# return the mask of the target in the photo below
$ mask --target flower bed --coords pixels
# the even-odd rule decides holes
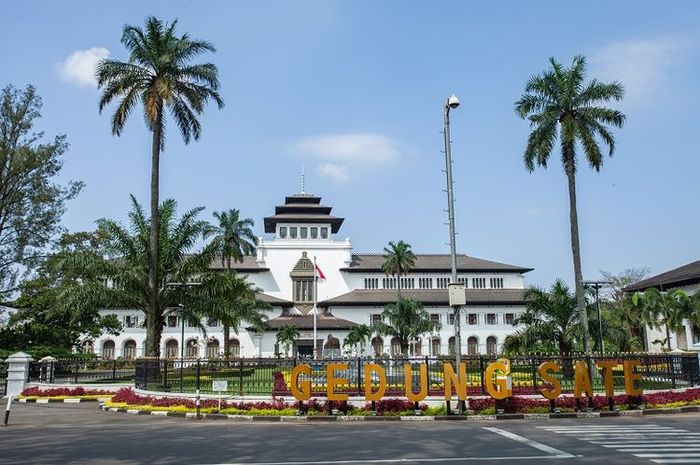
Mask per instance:
[[[114,391],[109,391],[97,389],[84,389],[83,387],[67,388],[57,388],[41,389],[38,387],[29,387],[31,388],[24,389],[18,397],[20,399],[53,399],[57,400],[64,399],[95,399],[108,398],[114,395]]]

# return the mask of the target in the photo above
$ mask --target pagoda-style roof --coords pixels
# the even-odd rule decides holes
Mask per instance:
[[[457,272],[507,272],[526,273],[534,269],[491,261],[460,254],[457,257]],[[451,257],[447,254],[416,254],[415,264],[411,269],[411,273],[430,272],[449,272],[451,269]],[[341,269],[341,271],[348,272],[382,272],[382,264],[386,261],[386,256],[382,254],[353,254],[351,262],[349,266]]]
[[[275,233],[277,223],[325,223],[330,224],[332,233],[337,233],[342,224],[345,219],[330,215],[332,207],[321,204],[321,197],[308,194],[298,194],[285,197],[285,205],[275,206],[275,215],[264,218],[264,227],[266,233]]]

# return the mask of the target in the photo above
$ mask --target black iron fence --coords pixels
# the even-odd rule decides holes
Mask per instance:
[[[327,390],[327,369],[329,364],[342,364],[340,369],[334,369],[335,378],[341,378],[334,391],[363,396],[365,388],[365,365],[378,364],[385,376],[386,396],[404,396],[407,382],[415,392],[420,386],[421,370],[425,370],[429,395],[442,396],[445,388],[444,363],[455,365],[454,357],[434,357],[386,358],[354,358],[314,360],[269,358],[217,360],[191,359],[138,359],[136,363],[135,386],[149,391],[221,393],[229,395],[290,395],[292,368],[302,363],[310,365],[310,374],[300,374],[300,381],[310,381],[313,396],[325,397]],[[539,365],[550,360],[562,369],[554,376],[560,381],[562,393],[573,393],[575,364],[580,361],[596,366],[600,361],[609,363],[616,392],[625,390],[624,361],[639,361],[633,372],[641,376],[638,386],[647,391],[688,387],[700,384],[700,368],[697,355],[639,354],[600,357],[570,356],[525,356],[511,357],[509,379],[514,395],[539,394],[542,389],[551,386],[539,375]],[[467,388],[470,396],[486,394],[484,374],[488,365],[498,358],[494,356],[462,356],[467,372]],[[606,392],[601,370],[594,368],[591,383],[594,393]],[[380,374],[371,371],[370,382],[374,391],[378,388]],[[410,366],[407,378],[406,365]]]
[[[61,359],[53,361],[36,361],[30,363],[28,377],[28,381],[61,384],[80,384],[121,383],[128,385],[133,384],[136,367],[136,360],[116,360],[94,359],[90,360],[76,359]]]

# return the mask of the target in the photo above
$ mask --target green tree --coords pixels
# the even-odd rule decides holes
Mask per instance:
[[[102,91],[99,103],[100,113],[114,100],[120,101],[112,117],[112,134],[120,136],[134,107],[141,102],[147,127],[152,134],[151,157],[150,221],[148,283],[150,300],[148,313],[155,315],[160,313],[158,298],[158,283],[163,280],[157,273],[160,268],[159,223],[159,175],[160,155],[165,143],[165,121],[167,109],[186,143],[199,139],[202,127],[196,117],[202,113],[207,102],[212,99],[221,109],[224,104],[218,92],[219,85],[217,68],[213,63],[191,64],[192,60],[207,52],[215,52],[214,46],[209,42],[192,39],[186,34],[178,36],[175,31],[177,21],[168,24],[154,17],[147,17],[144,28],[131,25],[124,25],[121,41],[130,54],[127,62],[105,59],[98,64],[96,72],[99,87]],[[148,347],[148,355],[155,355],[152,340]]]
[[[364,353],[365,347],[369,339],[372,335],[373,331],[371,327],[365,324],[360,324],[350,329],[346,338],[343,345],[355,348],[359,345],[361,353]]]
[[[296,326],[292,325],[283,325],[278,331],[276,337],[277,343],[283,345],[285,348],[285,356],[288,356],[290,348],[292,347],[294,343],[299,337],[300,333]]]
[[[222,264],[227,271],[231,272],[232,265],[232,261],[242,262],[244,256],[255,254],[256,238],[252,229],[254,222],[251,218],[240,219],[240,210],[234,209],[226,211],[213,213],[214,218],[218,221],[218,225],[212,227],[212,233],[214,234],[213,243]],[[222,321],[224,333],[224,354],[227,358],[230,353],[229,341],[230,337],[230,328],[225,317]],[[236,282],[232,277],[229,281],[232,285]],[[235,289],[242,289],[241,286],[234,286]]]
[[[576,56],[570,68],[566,68],[550,57],[551,68],[529,79],[525,88],[525,92],[515,104],[515,111],[522,119],[528,119],[532,130],[529,136],[524,156],[525,167],[532,173],[537,165],[546,167],[557,141],[561,149],[561,158],[568,183],[571,244],[574,268],[576,296],[585,352],[590,355],[591,350],[581,265],[575,179],[577,160],[576,154],[577,146],[581,148],[589,165],[598,172],[601,168],[604,156],[601,150],[601,141],[607,148],[611,157],[615,147],[615,140],[608,126],[622,127],[626,117],[619,111],[601,105],[612,100],[621,101],[625,92],[620,82],[603,83],[594,79],[586,83],[586,59],[582,56]]]
[[[641,293],[635,293],[632,297],[632,302],[636,305],[641,303],[643,310],[650,325],[657,329],[664,329],[666,334],[666,338],[660,342],[666,345],[668,350],[671,351],[671,332],[683,331],[684,327],[684,321],[692,316],[692,304],[686,293],[680,290],[676,290],[663,292],[655,288],[650,288]]]
[[[60,231],[60,221],[65,209],[65,202],[75,197],[83,187],[82,182],[71,182],[61,185],[55,182],[63,166],[62,156],[68,148],[65,135],[58,136],[47,142],[43,141],[43,133],[35,130],[36,120],[41,117],[42,103],[33,86],[27,86],[23,91],[7,85],[0,93],[0,299],[5,299],[15,291],[23,271],[35,269],[46,256],[46,248]]]
[[[387,247],[384,248],[385,260],[382,266],[382,271],[387,275],[395,276],[397,281],[397,290],[399,301],[401,298],[401,276],[407,274],[415,265],[416,257],[412,251],[410,245],[401,240],[397,242],[390,241]]]
[[[504,339],[504,351],[511,354],[532,352],[536,351],[557,352],[562,355],[571,353],[575,347],[575,342],[581,333],[580,319],[575,295],[571,293],[569,288],[562,280],[557,280],[551,287],[549,291],[536,287],[529,287],[525,292],[526,311],[513,322],[515,326],[523,327]]]
[[[192,209],[178,218],[176,214],[176,203],[173,199],[164,201],[159,210],[159,243],[158,282],[154,296],[148,278],[149,274],[150,238],[149,219],[140,205],[132,195],[132,209],[129,215],[130,225],[126,227],[112,220],[106,219],[98,220],[98,227],[106,241],[99,251],[76,251],[65,256],[60,262],[61,271],[75,277],[72,285],[63,287],[58,300],[62,306],[79,314],[90,313],[103,308],[134,308],[142,310],[146,317],[146,350],[148,356],[159,356],[162,331],[165,323],[165,316],[169,309],[176,308],[183,303],[182,289],[170,283],[187,283],[195,281],[208,271],[214,256],[214,248],[209,244],[199,251],[194,250],[196,245],[208,232],[210,224],[197,218],[203,207]],[[154,300],[157,304],[154,310],[151,304]]]
[[[441,328],[440,324],[431,320],[429,312],[425,311],[422,304],[412,299],[400,298],[397,302],[386,306],[381,315],[381,321],[374,326],[374,331],[381,335],[388,336],[395,338],[400,342],[402,355],[407,355],[410,342],[419,338],[423,335]]]

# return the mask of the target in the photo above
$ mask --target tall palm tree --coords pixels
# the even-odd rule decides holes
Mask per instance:
[[[140,26],[127,25],[123,27],[121,42],[130,54],[127,62],[108,59],[100,60],[96,70],[98,86],[102,91],[99,102],[99,113],[114,100],[120,101],[112,117],[112,134],[120,136],[127,120],[135,106],[141,101],[147,127],[152,134],[151,155],[150,248],[148,282],[150,289],[149,313],[158,313],[159,251],[158,237],[159,179],[160,154],[164,147],[165,135],[166,109],[177,125],[186,144],[201,137],[201,125],[196,117],[203,112],[206,103],[212,99],[221,109],[224,104],[218,92],[219,85],[217,68],[213,63],[191,64],[193,59],[206,52],[215,52],[214,46],[209,42],[192,39],[186,34],[176,35],[176,20],[168,24],[152,16],[147,18],[143,30]],[[148,345],[150,352],[154,346],[151,341]]]
[[[574,349],[576,340],[581,333],[580,318],[577,308],[577,301],[567,285],[562,280],[557,280],[548,291],[537,287],[529,287],[525,292],[526,311],[514,321],[514,325],[523,327],[504,339],[504,350],[508,353],[525,353],[535,351],[558,352],[562,355],[571,353]]]
[[[385,336],[390,336],[397,339],[400,343],[402,355],[407,355],[410,342],[419,338],[423,335],[440,329],[441,325],[431,319],[430,314],[424,309],[422,304],[412,299],[400,298],[397,303],[387,305],[381,315],[381,321],[374,326],[374,331]]]
[[[525,87],[525,92],[515,104],[515,111],[520,117],[529,121],[532,131],[529,136],[524,156],[525,167],[532,173],[536,165],[546,167],[557,141],[561,148],[561,157],[568,183],[571,243],[573,257],[576,297],[585,350],[588,355],[591,351],[583,283],[582,278],[575,177],[577,161],[576,154],[577,147],[581,148],[589,165],[599,172],[604,158],[600,145],[601,141],[607,148],[610,157],[614,153],[615,140],[608,126],[622,127],[626,117],[619,111],[602,106],[605,102],[622,100],[624,93],[623,87],[619,82],[603,83],[594,79],[586,83],[586,59],[582,56],[576,56],[570,68],[565,68],[553,58],[549,59],[551,68],[530,78]]]
[[[221,260],[222,265],[230,272],[232,267],[232,261],[242,262],[244,256],[255,254],[256,238],[252,229],[254,222],[251,218],[240,219],[240,211],[237,209],[231,209],[227,211],[220,212],[214,211],[213,216],[218,222],[218,226],[213,226],[211,232],[215,235],[213,239],[214,246]],[[228,358],[230,351],[229,344],[230,334],[230,328],[225,319],[222,320],[224,336],[224,356]]]
[[[416,256],[412,251],[410,245],[401,240],[397,242],[390,241],[388,245],[384,248],[385,260],[382,266],[382,271],[387,275],[396,276],[397,282],[397,292],[399,300],[401,299],[401,276],[407,274],[415,265]]]
[[[58,265],[63,273],[74,277],[72,283],[63,288],[58,300],[63,306],[77,313],[92,312],[101,308],[137,308],[144,311],[146,323],[146,353],[150,356],[159,356],[161,336],[167,314],[183,304],[183,292],[180,286],[169,286],[168,283],[187,283],[195,281],[207,272],[214,255],[214,248],[210,245],[192,253],[198,242],[205,238],[210,224],[197,218],[203,208],[196,208],[187,212],[178,218],[176,214],[176,203],[173,199],[164,201],[159,210],[159,278],[154,295],[148,281],[149,272],[150,238],[149,220],[142,207],[132,195],[132,209],[129,215],[130,225],[126,227],[112,220],[102,219],[98,221],[98,229],[104,238],[104,243],[100,250],[80,250],[64,255]],[[151,304],[154,300],[157,304],[154,310]],[[187,302],[186,308],[192,306]]]
[[[671,331],[675,332],[683,330],[684,326],[684,320],[691,318],[692,314],[692,304],[686,293],[680,290],[676,290],[664,292],[654,288],[650,288],[641,293],[637,293],[632,296],[632,301],[636,304],[641,303],[643,307],[647,320],[651,326],[657,329],[665,328],[666,337],[663,342],[669,351],[671,350]]]
[[[294,343],[299,337],[300,335],[299,331],[296,326],[292,325],[283,325],[278,331],[276,336],[276,340],[278,344],[282,344],[285,348],[285,356],[289,356],[289,350]]]
[[[344,344],[353,347],[353,348],[359,344],[361,353],[363,353],[365,349],[366,344],[373,333],[373,329],[368,325],[364,324],[360,324],[350,329],[346,338]]]

